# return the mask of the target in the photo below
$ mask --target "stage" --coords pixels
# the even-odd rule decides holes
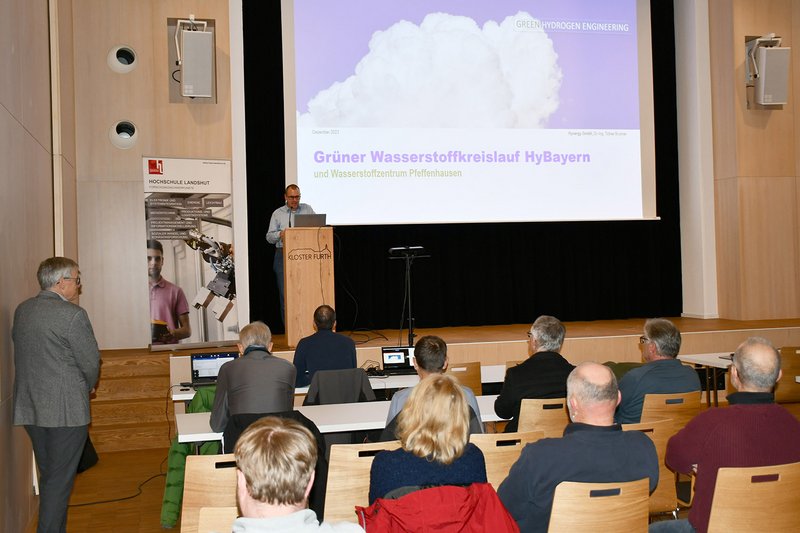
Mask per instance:
[[[681,354],[733,351],[747,337],[756,335],[766,337],[778,347],[800,345],[800,319],[741,321],[718,319],[670,318],[682,332]],[[531,324],[515,324],[498,326],[437,328],[433,329],[415,328],[416,338],[426,335],[437,335],[447,341],[450,362],[480,361],[483,365],[495,364],[524,359],[527,355],[527,333]],[[639,340],[645,319],[566,322],[566,339],[561,353],[571,362],[596,361],[640,362]],[[408,344],[408,330],[339,331],[356,341],[359,365],[380,360],[379,347]],[[293,352],[288,346],[285,335],[275,335],[274,340],[274,353],[291,360]]]

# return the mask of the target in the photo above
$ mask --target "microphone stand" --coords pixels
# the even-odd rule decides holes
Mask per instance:
[[[403,259],[405,262],[405,280],[404,297],[408,302],[408,312],[407,316],[408,328],[408,347],[414,346],[414,340],[415,336],[414,329],[414,320],[412,312],[411,266],[415,258],[426,258],[431,256],[424,253],[424,248],[420,246],[392,247],[389,251],[390,255],[389,259]]]

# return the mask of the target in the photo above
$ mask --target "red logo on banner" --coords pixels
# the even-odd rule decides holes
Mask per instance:
[[[148,173],[151,175],[162,175],[164,172],[164,167],[163,160],[157,159],[148,159]]]

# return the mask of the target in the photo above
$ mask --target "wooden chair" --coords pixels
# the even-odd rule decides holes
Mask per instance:
[[[488,481],[496,490],[507,476],[511,467],[517,460],[524,446],[544,437],[544,433],[540,431],[521,432],[512,433],[476,434],[470,435],[470,442],[476,445],[483,453],[485,460]]]
[[[457,378],[460,384],[470,388],[476,396],[482,395],[481,367],[480,362],[468,362],[464,363],[457,363],[449,364],[445,372]]]
[[[235,507],[202,507],[199,512],[198,533],[226,533],[231,531],[233,523],[238,516],[238,509]]]
[[[769,531],[773,533],[794,532],[800,531],[800,462],[782,465],[761,467],[737,468],[720,468],[718,472],[709,519],[708,533],[729,532]]]
[[[329,464],[325,505],[324,521],[344,521],[357,522],[355,511],[355,505],[367,506],[369,498],[370,470],[375,455],[382,450],[393,450],[400,447],[399,441],[358,444],[336,444],[331,446]]]
[[[681,429],[702,410],[701,395],[700,391],[683,393],[653,394],[645,394],[640,422],[650,422],[668,419],[672,419],[673,432],[670,436]]]
[[[544,438],[561,437],[569,421],[566,398],[557,398],[553,399],[523,399],[521,402],[518,426],[518,432],[544,431]]]
[[[222,455],[190,455],[186,457],[183,500],[181,514],[181,533],[197,533],[198,529],[200,508],[205,507],[233,507],[237,506],[236,497],[236,472],[234,454],[224,454]]]
[[[673,425],[671,419],[633,424],[622,424],[623,431],[640,431],[647,435],[653,442],[657,451],[659,467],[659,480],[656,490],[650,495],[649,504],[649,514],[673,513],[673,517],[677,519],[678,504],[675,480],[675,474],[665,464],[666,445],[671,435]]]
[[[596,483],[562,482],[556,487],[549,525],[548,533],[572,533],[578,531],[617,531],[629,533],[647,532],[649,519],[648,503],[649,481],[646,477],[637,481],[614,483]]]
[[[780,351],[781,357],[781,362],[782,376],[776,385],[775,390],[775,403],[793,403],[800,402],[800,383],[796,383],[796,376],[800,375],[800,347],[796,346],[782,347]]]

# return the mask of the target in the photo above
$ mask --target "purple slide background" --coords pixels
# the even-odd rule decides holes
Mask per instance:
[[[540,20],[628,22],[632,30],[626,34],[599,32],[586,33],[549,31],[563,75],[559,96],[560,106],[547,122],[550,128],[639,129],[639,109],[636,28],[636,0],[554,0],[542,1],[520,0],[363,0],[295,0],[295,39],[298,111],[306,113],[308,101],[321,90],[354,74],[355,65],[368,51],[369,40],[375,31],[384,30],[401,19],[420,24],[427,13],[440,12],[471,17],[481,26],[488,20],[502,21],[506,17],[523,10]]]

